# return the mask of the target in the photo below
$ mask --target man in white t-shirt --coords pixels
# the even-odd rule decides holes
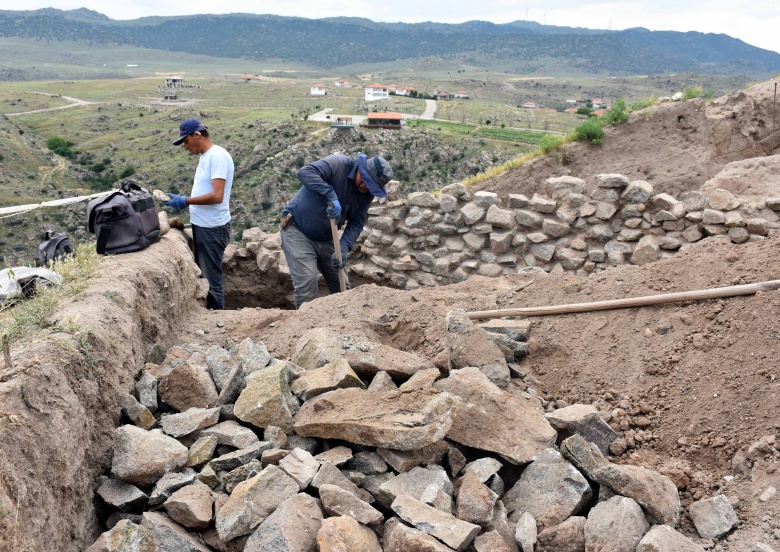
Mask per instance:
[[[184,148],[192,155],[200,155],[190,197],[169,193],[171,199],[163,204],[178,210],[189,206],[193,237],[195,261],[210,284],[207,300],[207,308],[219,310],[224,309],[224,296],[222,262],[223,256],[230,239],[230,223],[229,200],[233,182],[234,164],[230,154],[223,148],[212,143],[206,126],[196,119],[187,119],[179,126],[179,137],[172,144],[177,145],[184,144]]]

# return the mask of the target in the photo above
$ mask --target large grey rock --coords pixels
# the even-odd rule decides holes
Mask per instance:
[[[515,532],[515,539],[522,552],[534,552],[534,548],[536,544],[538,535],[537,526],[536,522],[532,514],[526,511],[522,514],[517,522]]]
[[[155,512],[144,512],[142,520],[142,525],[147,531],[154,544],[154,550],[159,551],[168,550],[180,552],[209,552],[209,548],[203,544],[201,540],[194,535],[188,532],[165,515]]]
[[[215,404],[218,396],[215,384],[206,370],[194,364],[185,362],[176,366],[168,373],[161,377],[158,388],[158,392],[162,400],[177,411],[182,412],[194,407],[205,408]]]
[[[449,513],[452,508],[452,497],[454,488],[445,471],[432,467],[426,468],[416,467],[409,471],[397,476],[380,485],[379,490],[384,496],[389,497],[391,502],[400,496],[405,495],[425,502],[441,510]]]
[[[419,530],[423,531],[433,536],[457,551],[463,551],[468,547],[480,531],[480,526],[460,520],[449,514],[427,505],[407,495],[401,495],[394,500],[391,507],[396,514],[402,519]]]
[[[631,256],[631,263],[640,266],[658,260],[659,256],[660,246],[657,237],[652,235],[645,235],[638,242]]]
[[[620,496],[616,496],[606,501],[598,503],[589,513],[584,527],[586,547],[587,552],[633,552],[648,529],[649,525],[640,506],[632,499]]]
[[[729,500],[724,495],[717,495],[712,498],[698,501],[690,505],[688,509],[689,515],[701,537],[707,539],[716,539],[720,538],[738,526],[739,521]]]
[[[220,538],[226,541],[249,533],[287,499],[298,493],[299,489],[298,483],[287,475],[279,467],[271,465],[254,477],[237,485],[227,501],[218,511],[216,516],[215,525]]]
[[[484,532],[475,538],[473,545],[475,552],[515,552],[515,548],[512,547],[511,544],[504,540],[503,536],[496,531],[487,531],[489,532]]]
[[[216,471],[232,470],[255,459],[260,457],[265,451],[271,449],[271,443],[264,441],[260,441],[248,447],[225,454],[211,460],[207,465]]]
[[[493,204],[488,208],[485,219],[488,224],[500,228],[510,229],[515,227],[514,215],[512,211],[508,210],[502,209]]]
[[[367,527],[360,524],[352,518],[347,516],[327,518],[323,520],[316,538],[318,552],[383,552],[375,533]]]
[[[705,548],[695,543],[668,525],[655,525],[648,531],[639,543],[635,552],[704,552]]]
[[[190,447],[188,453],[188,457],[186,465],[192,467],[201,465],[207,462],[213,458],[218,442],[217,438],[214,436],[205,436],[197,439]]]
[[[97,495],[111,508],[123,512],[131,512],[140,510],[147,504],[148,496],[135,486],[119,480],[109,479],[98,488]]]
[[[305,333],[298,341],[293,358],[294,363],[308,370],[321,367],[338,359],[344,359],[358,375],[367,377],[383,370],[393,377],[408,378],[419,370],[432,367],[430,361],[413,354],[388,346],[370,341],[365,337],[341,334],[326,328],[315,328]]]
[[[473,523],[480,524],[486,524],[493,518],[493,512],[498,495],[479,481],[478,476],[472,471],[467,471],[464,476],[458,493],[456,515],[459,519]]]
[[[467,317],[464,309],[458,308],[447,313],[447,333],[449,356],[449,370],[456,370],[467,367],[477,367],[495,384],[500,387],[506,387],[509,382],[510,374],[504,355],[500,349],[484,329],[476,325]]]
[[[481,483],[485,483],[486,482],[503,467],[501,462],[493,458],[487,457],[483,458],[480,458],[466,464],[463,469],[463,473],[473,472]]]
[[[220,410],[218,407],[209,409],[197,408],[191,408],[183,412],[177,414],[163,415],[160,420],[160,424],[163,432],[172,437],[176,438],[191,434],[199,429],[215,425],[219,421]]]
[[[588,442],[580,434],[575,434],[563,441],[560,446],[561,453],[568,460],[591,481],[596,481],[596,472],[601,468],[609,465],[609,461],[604,457],[595,443]]]
[[[298,411],[299,403],[291,392],[289,385],[291,368],[287,362],[281,361],[272,364],[260,370],[253,372],[246,377],[246,387],[241,393],[235,404],[234,413],[240,420],[261,428],[265,428],[272,425],[280,427],[286,431],[292,429],[293,421],[293,415]]]
[[[674,526],[679,521],[681,508],[677,488],[669,478],[658,473],[638,466],[610,464],[597,470],[595,475],[598,482],[609,487],[618,494],[634,499],[655,522]]]
[[[609,446],[619,435],[607,424],[603,421],[595,407],[591,405],[577,404],[555,410],[544,416],[559,433],[559,442],[575,434],[579,434],[588,441],[597,445],[602,454],[609,454]]]
[[[584,527],[586,519],[580,516],[573,516],[557,526],[551,527],[539,533],[537,543],[537,550],[540,552],[586,552],[585,544]]]
[[[448,393],[439,393],[432,389],[406,393],[398,391],[390,392],[368,391],[350,387],[326,393],[306,402],[295,417],[294,431],[300,436],[343,440],[351,443],[400,450],[411,450],[429,445],[442,439],[450,429],[460,400]]]
[[[125,415],[137,426],[143,429],[149,430],[153,428],[157,425],[157,421],[151,411],[132,396],[128,394],[119,394],[119,402]]]
[[[448,378],[436,382],[435,387],[461,399],[462,403],[447,435],[449,439],[467,446],[497,453],[511,462],[517,464],[525,464],[531,462],[543,450],[554,445],[557,434],[540,412],[535,409],[530,402],[517,397],[500,389],[494,384],[477,368],[470,367],[451,372]]]
[[[316,537],[323,519],[322,511],[314,498],[306,494],[297,494],[283,501],[277,509],[262,522],[247,540],[243,552],[313,552],[317,551]]]
[[[554,449],[550,448],[540,453],[536,460],[526,467],[517,483],[502,497],[512,521],[518,520],[523,511],[529,511],[542,527],[551,527],[559,524],[571,516],[578,513],[592,499],[592,489],[582,474],[567,461]]]
[[[221,347],[214,345],[207,350],[205,355],[207,368],[215,384],[218,391],[221,391],[229,375],[235,364],[235,358],[227,351]]]
[[[151,485],[167,472],[176,470],[185,466],[188,455],[188,449],[183,445],[174,439],[165,435],[159,430],[146,431],[134,426],[127,425],[117,428],[114,432],[114,453],[112,463],[112,473],[116,478],[126,482],[141,486]]]
[[[223,476],[221,479],[225,492],[229,494],[233,491],[238,484],[255,476],[261,472],[263,468],[263,465],[261,461],[257,459],[253,459],[246,463],[233,469]]]
[[[85,552],[155,552],[155,545],[147,529],[128,520],[120,520],[115,526],[101,535]]]
[[[225,445],[239,449],[247,448],[259,442],[258,436],[249,428],[244,426],[233,420],[228,420],[201,430],[194,435],[199,438],[212,436],[216,437],[218,445]]]
[[[158,381],[156,377],[146,372],[135,384],[139,402],[148,409],[151,413],[155,413],[158,408]]]
[[[278,466],[298,483],[301,491],[306,489],[316,475],[320,467],[320,463],[308,452],[299,448],[295,448],[289,454],[279,461]]]
[[[386,472],[388,468],[386,463],[382,456],[376,452],[367,451],[363,451],[355,454],[346,462],[345,466],[347,469],[356,471],[368,476]]]
[[[319,493],[324,511],[331,516],[348,516],[353,518],[360,523],[364,525],[377,525],[384,520],[383,514],[367,503],[361,500],[349,492],[336,485],[324,484],[319,487]]]
[[[336,466],[329,462],[326,462],[321,465],[319,470],[310,485],[315,489],[319,489],[322,485],[329,484],[338,486],[354,495],[363,501],[371,503],[374,499],[368,491],[360,488],[340,471]]]
[[[632,181],[621,194],[621,199],[628,204],[639,204],[646,203],[653,195],[653,186],[645,181]]]
[[[333,362],[329,363],[322,367],[306,371],[291,384],[291,391],[303,401],[305,401],[329,391],[342,388],[355,387],[365,389],[365,386],[346,361],[342,359],[338,359]]]
[[[192,470],[188,470],[183,473],[171,472],[165,474],[157,481],[154,488],[150,494],[148,502],[149,506],[155,506],[161,504],[171,496],[174,492],[183,487],[192,483],[196,478],[196,473]]]
[[[451,552],[453,549],[443,544],[426,533],[410,527],[401,522],[398,518],[393,517],[384,524],[384,537],[383,542],[385,552]]]
[[[415,450],[407,451],[400,451],[383,448],[377,448],[377,454],[397,472],[401,473],[406,472],[416,466],[432,464],[441,464],[445,454],[447,454],[449,447],[444,441],[440,441]]]
[[[173,520],[187,528],[196,529],[204,529],[208,527],[212,519],[214,497],[210,489],[202,483],[198,482],[182,488],[173,493],[164,504],[167,513]]]

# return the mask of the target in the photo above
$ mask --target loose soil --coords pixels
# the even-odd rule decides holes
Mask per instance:
[[[305,305],[299,312],[271,307],[209,312],[191,299],[196,293],[191,259],[181,233],[174,230],[143,253],[107,258],[101,275],[77,298],[67,299],[58,316],[77,315],[83,324],[93,326],[86,342],[77,335],[57,334],[14,348],[15,370],[0,372],[0,550],[80,550],[92,543],[99,530],[92,499],[97,476],[110,470],[112,433],[119,421],[118,392],[130,392],[151,345],[224,346],[248,337],[265,343],[273,357],[291,359],[298,339],[310,328],[325,327],[422,355],[446,368],[446,313],[455,307],[472,311],[585,302],[702,289],[780,279],[780,237],[739,245],[706,239],[671,258],[639,267],[622,265],[584,278],[568,274],[519,274],[495,279],[474,277],[460,284],[408,292],[368,284]],[[746,551],[757,541],[779,547],[780,496],[763,503],[757,497],[770,485],[780,489],[779,456],[759,458],[749,475],[731,479],[733,456],[765,435],[780,437],[780,291],[753,296],[534,318],[531,330],[531,354],[522,366],[531,385],[544,400],[557,406],[582,402],[645,413],[652,436],[615,461],[635,463],[670,474],[682,488],[683,506],[719,492],[738,499],[739,528],[719,545],[725,550]],[[540,160],[478,187],[499,192],[532,194],[548,177],[566,174],[588,178],[600,173],[617,172],[653,183],[657,192],[696,191],[731,161],[774,155],[778,147],[778,134],[773,130],[771,82],[708,104],[698,101],[662,105],[609,133],[602,149],[580,144],[568,148],[566,166],[553,159]],[[689,519],[684,515],[680,529],[702,544]]]

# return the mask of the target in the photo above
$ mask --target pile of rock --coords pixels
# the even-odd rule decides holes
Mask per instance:
[[[533,388],[516,376],[523,371],[507,362],[521,346],[528,328],[511,321],[494,321],[487,329],[476,326],[459,310],[448,315],[449,363],[443,371],[424,358],[355,336],[338,335],[318,327],[300,338],[292,361],[271,358],[264,345],[248,339],[227,350],[214,346],[204,353],[175,346],[147,365],[136,385],[137,396],[124,396],[123,411],[129,422],[116,430],[111,476],[100,480],[97,495],[105,507],[107,531],[89,548],[89,552],[129,550],[308,551],[566,551],[589,550],[691,551],[704,549],[675,529],[682,511],[677,488],[670,478],[639,466],[611,462],[607,457],[618,436],[592,405],[575,404],[545,412]],[[702,537],[719,538],[737,525],[735,513],[726,498],[718,496],[692,505],[689,513]]]
[[[725,189],[683,193],[678,199],[666,193],[655,194],[651,183],[631,180],[620,174],[599,174],[590,187],[583,179],[567,176],[547,179],[543,191],[530,198],[520,194],[510,194],[502,201],[497,194],[485,191],[471,193],[460,183],[445,186],[438,196],[425,192],[412,193],[402,199],[397,193],[373,204],[365,227],[348,267],[351,272],[366,279],[404,289],[442,285],[463,281],[473,274],[493,277],[533,268],[549,272],[559,270],[583,274],[626,263],[641,265],[670,256],[707,236],[739,243],[760,239],[780,233],[780,198],[741,200]],[[288,274],[276,235],[267,235],[253,228],[242,237],[248,245],[236,252],[240,257],[255,256],[261,271]]]

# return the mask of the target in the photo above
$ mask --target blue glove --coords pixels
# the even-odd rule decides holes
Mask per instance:
[[[345,250],[342,250],[342,262],[339,262],[335,250],[331,257],[331,263],[334,269],[338,270],[344,268],[347,263],[347,254]]]
[[[339,218],[342,209],[338,199],[334,199],[331,201],[330,199],[327,203],[326,215],[330,218]]]
[[[184,196],[168,193],[171,199],[168,201],[163,203],[163,205],[178,210],[185,208],[187,206],[185,201],[188,196]]]

